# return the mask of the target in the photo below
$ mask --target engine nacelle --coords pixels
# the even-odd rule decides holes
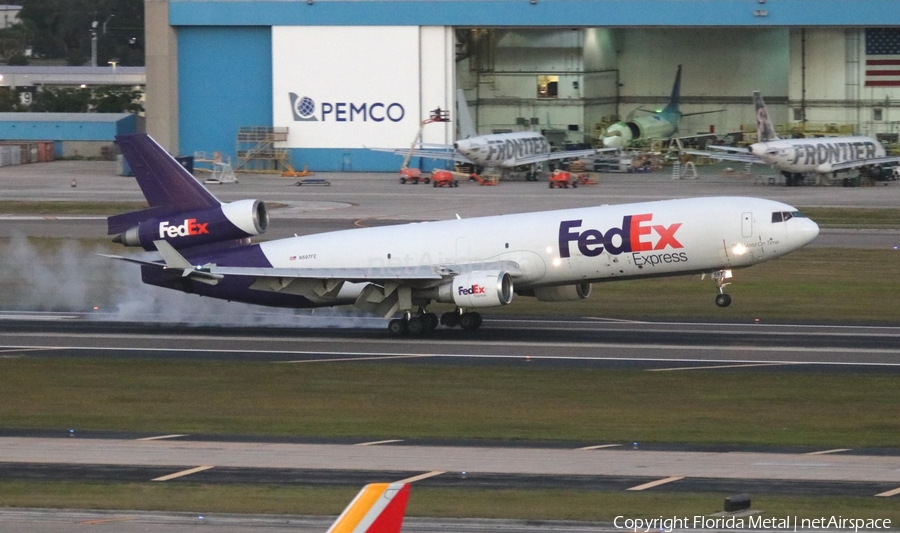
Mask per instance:
[[[241,239],[262,234],[267,228],[269,219],[267,209],[263,201],[255,200],[240,200],[209,209],[184,212],[162,217],[149,218],[144,220],[117,236],[114,240],[128,246],[140,246],[149,251],[155,250],[154,240],[165,240],[176,248],[184,248],[224,241]]]
[[[581,283],[581,284],[545,287],[538,287],[533,290],[534,297],[541,301],[549,302],[562,301],[569,301],[585,299],[589,297],[592,291],[592,285],[589,283]]]
[[[510,304],[514,294],[512,281],[509,274],[504,271],[474,271],[456,276],[451,283],[443,285],[438,288],[438,293],[435,299],[440,302],[453,303],[462,308],[492,307]]]

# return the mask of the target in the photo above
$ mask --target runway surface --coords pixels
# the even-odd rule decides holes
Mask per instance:
[[[74,511],[43,509],[0,509],[0,525],[5,533],[68,533],[73,530],[80,531],[114,531],[122,533],[142,533],[163,531],[167,533],[224,532],[259,533],[273,531],[289,531],[293,533],[324,533],[336,517],[260,515],[241,515],[194,513],[176,513],[121,511]],[[498,533],[604,533],[618,531],[612,524],[597,524],[579,522],[520,520],[456,519],[440,519],[407,517],[403,524],[403,533],[483,533],[488,531]]]
[[[325,361],[411,361],[442,364],[531,364],[559,366],[622,367],[674,371],[709,367],[735,371],[779,366],[784,370],[838,369],[858,371],[900,372],[900,327],[608,321],[588,319],[570,319],[486,317],[484,327],[474,332],[440,329],[428,336],[394,339],[383,330],[384,320],[375,318],[307,315],[289,327],[187,327],[161,324],[111,323],[93,320],[104,315],[1,312],[0,317],[0,347],[5,357],[82,356],[120,358],[166,358],[202,360],[242,360],[288,364],[308,364]],[[341,323],[348,327],[321,327]]]

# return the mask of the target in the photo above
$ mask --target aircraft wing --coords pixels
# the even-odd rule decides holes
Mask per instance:
[[[472,161],[458,153],[451,145],[422,145],[413,149],[411,157],[417,157],[441,160],[450,160],[465,163],[472,163]],[[410,149],[406,148],[366,148],[373,151],[386,152],[405,157],[410,153]]]
[[[542,154],[536,154],[519,158],[516,159],[516,166],[533,164],[552,160],[575,159],[585,157],[590,157],[595,155],[601,150],[593,149],[587,150],[561,151]],[[618,150],[616,149],[603,149],[605,151]]]
[[[284,268],[262,267],[238,267],[220,266],[213,264],[193,265],[165,240],[159,240],[154,242],[165,262],[158,262],[123,256],[99,254],[104,257],[161,269],[181,272],[182,277],[191,277],[197,281],[213,285],[226,276],[237,276],[254,277],[260,280],[276,278],[284,284],[289,283],[293,280],[313,280],[331,282],[427,282],[438,282],[465,272],[485,270],[502,270],[508,272],[514,278],[524,275],[518,264],[512,261],[499,261],[455,264],[387,267],[353,268]]]
[[[838,163],[821,165],[818,170],[824,173],[848,170],[868,166],[879,165],[891,163],[900,163],[900,156],[887,156],[875,158],[854,160]]]
[[[725,151],[707,151],[688,149],[683,149],[682,153],[707,157],[712,159],[750,163],[767,164],[764,160],[754,155],[747,153],[737,153]]]
[[[725,146],[713,145],[709,145],[708,148],[712,150],[717,150],[738,153],[750,153],[748,148],[741,147]]]

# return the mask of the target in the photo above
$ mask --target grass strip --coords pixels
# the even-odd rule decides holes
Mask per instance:
[[[894,208],[832,207],[801,207],[801,212],[816,222],[820,227],[829,228],[848,228],[895,229],[900,228],[900,209]]]
[[[534,367],[523,358],[519,366],[447,366],[436,364],[343,362],[294,365],[230,362],[31,358],[25,353],[18,359],[0,359],[4,401],[0,403],[0,427],[100,430],[190,434],[279,435],[314,437],[358,437],[362,439],[445,438],[603,442],[648,442],[846,447],[896,447],[900,424],[895,407],[900,404],[900,376],[895,374],[791,373],[779,368],[751,373],[722,371],[660,372],[624,370]]]
[[[148,208],[147,202],[120,202],[98,201],[93,202],[79,201],[0,201],[0,214],[15,215],[102,215],[106,216]]]
[[[168,511],[175,512],[314,515],[337,516],[361,487],[313,487],[278,485],[210,485],[190,483],[124,483],[0,481],[0,507],[24,507]],[[495,490],[460,488],[434,488],[413,486],[406,515],[441,518],[495,518],[500,519],[613,521],[617,515],[630,518],[689,517],[711,514],[721,509],[726,494],[663,492],[637,493],[571,490]],[[834,516],[891,519],[893,524],[900,522],[900,508],[889,498],[855,497],[753,495],[753,508],[765,511],[763,516],[813,518]]]
[[[482,309],[483,314],[582,316],[627,319],[670,319],[709,320],[731,322],[783,322],[878,323],[895,324],[900,322],[900,285],[897,281],[896,265],[900,264],[900,250],[853,250],[834,248],[805,248],[778,259],[734,272],[733,282],[726,290],[734,299],[731,306],[723,309],[715,306],[716,285],[709,277],[691,276],[595,283],[591,297],[581,301],[544,303],[531,298],[515,298],[509,307]]]

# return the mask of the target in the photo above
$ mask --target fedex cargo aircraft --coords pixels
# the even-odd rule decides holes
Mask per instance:
[[[785,255],[813,241],[820,228],[791,205],[769,200],[737,197],[693,198],[354,229],[254,243],[250,239],[266,231],[269,216],[264,203],[255,199],[221,203],[146,134],[117,136],[118,142],[148,202],[149,209],[108,217],[108,230],[116,242],[161,253],[161,262],[118,256],[114,258],[141,264],[142,282],[208,297],[272,306],[299,308],[349,305],[390,318],[390,334],[423,334],[441,325],[476,330],[483,322],[477,309],[509,304],[516,295],[546,301],[578,300],[589,297],[594,282],[691,274],[710,274],[719,287],[715,302],[723,308],[732,302],[723,289],[730,283],[732,271]],[[456,309],[439,317],[427,309],[434,302],[453,304]]]

